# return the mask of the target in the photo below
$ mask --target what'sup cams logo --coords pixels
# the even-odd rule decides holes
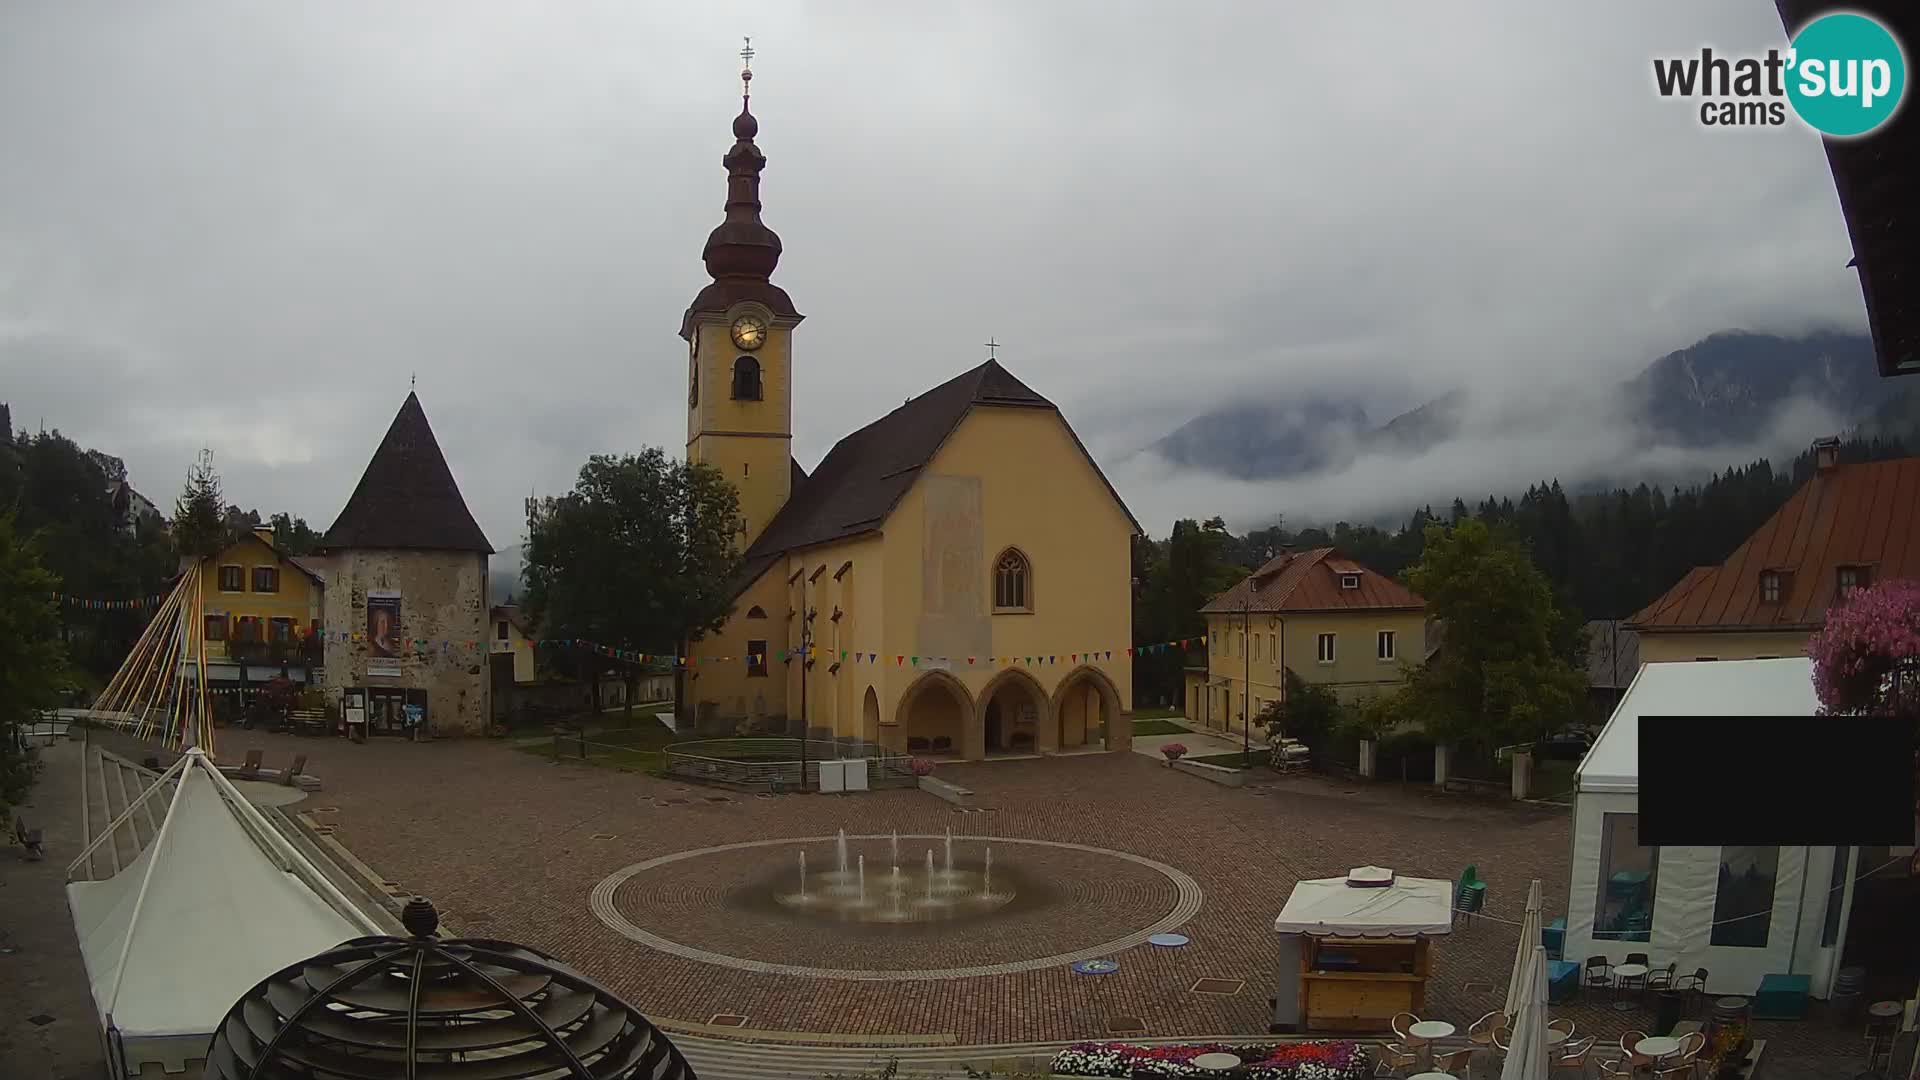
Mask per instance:
[[[1875,19],[1851,12],[1834,12],[1810,21],[1794,35],[1787,50],[1770,49],[1762,56],[1725,57],[1703,47],[1698,56],[1654,58],[1654,84],[1661,97],[1697,100],[1700,124],[1712,127],[1780,126],[1786,124],[1789,107],[1800,120],[1826,136],[1845,137],[1865,135],[1884,125],[1900,107],[1906,87],[1907,64],[1899,41]]]

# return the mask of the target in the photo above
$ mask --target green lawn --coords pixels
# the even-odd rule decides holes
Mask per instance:
[[[1179,709],[1171,708],[1143,708],[1135,710],[1134,717],[1135,721],[1161,719],[1184,720],[1184,715]]]
[[[1255,765],[1263,763],[1266,756],[1262,751],[1255,749],[1250,754],[1244,755],[1240,752],[1199,756],[1186,756],[1182,760],[1229,768],[1238,769],[1249,761]]]
[[[1159,718],[1135,719],[1132,724],[1132,735],[1137,736],[1150,736],[1188,733],[1190,729],[1182,724]]]
[[[577,735],[563,735],[558,738],[558,755],[561,760],[584,761],[591,764],[637,771],[653,772],[665,768],[663,748],[682,739],[656,721],[642,725],[638,723],[631,729],[607,728],[587,734],[584,749]],[[530,740],[517,747],[520,751],[542,757],[555,757],[555,739],[547,738],[536,741]]]

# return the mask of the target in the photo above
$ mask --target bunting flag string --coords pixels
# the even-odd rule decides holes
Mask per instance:
[[[56,592],[52,594],[55,600],[71,607],[89,610],[140,610],[157,606],[165,600],[165,594],[123,599],[93,598]]]
[[[895,668],[945,670],[962,663],[969,667],[996,666],[1059,667],[1064,661],[1069,667],[1111,661],[1116,654],[1130,658],[1192,648],[1197,639],[1190,638],[1140,644],[1113,649],[1089,650],[1065,653],[951,657],[900,653],[886,654],[847,649],[837,650],[837,664],[850,663],[874,666],[890,659]],[[738,655],[666,655],[624,650],[584,639],[554,638],[531,641],[539,648],[582,649],[622,661],[669,664],[683,668],[742,663],[761,668],[771,660],[785,663],[807,657],[809,649],[803,645]],[[829,660],[835,656],[835,650],[826,650]]]

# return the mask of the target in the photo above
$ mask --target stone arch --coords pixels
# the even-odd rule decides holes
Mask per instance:
[[[866,688],[862,704],[861,737],[863,741],[870,743],[879,743],[879,708],[876,688],[870,685]]]
[[[1107,750],[1130,749],[1131,731],[1122,713],[1121,698],[1111,679],[1101,670],[1087,664],[1075,668],[1059,681],[1052,699],[1053,711],[1059,727],[1062,748],[1089,745],[1103,739]]]
[[[748,355],[741,355],[735,360],[732,370],[732,399],[737,400],[746,400],[757,401],[762,400],[762,392],[761,365],[757,359]]]
[[[901,749],[914,753],[965,755],[976,712],[974,700],[961,681],[944,671],[928,671],[913,681],[902,694],[896,707],[895,738]]]
[[[976,731],[979,739],[978,756],[1007,752],[1049,752],[1057,748],[1057,726],[1052,702],[1045,690],[1033,675],[1023,668],[1010,667],[993,676],[977,697]]]

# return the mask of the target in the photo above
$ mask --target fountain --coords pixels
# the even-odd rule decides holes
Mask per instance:
[[[813,875],[822,882],[810,890],[806,851],[798,852],[799,879],[797,892],[775,888],[773,899],[783,906],[808,915],[842,921],[903,925],[947,920],[990,913],[1013,901],[1016,890],[1007,887],[1005,874],[999,892],[993,888],[991,847],[983,844],[979,865],[956,864],[954,838],[949,828],[940,839],[944,845],[944,866],[937,865],[934,846],[925,848],[923,870],[917,871],[901,866],[898,857],[899,833],[849,838],[843,828],[834,837],[836,870]],[[890,861],[889,871],[880,881],[881,895],[868,895],[864,852],[855,850],[858,841],[888,840]]]

